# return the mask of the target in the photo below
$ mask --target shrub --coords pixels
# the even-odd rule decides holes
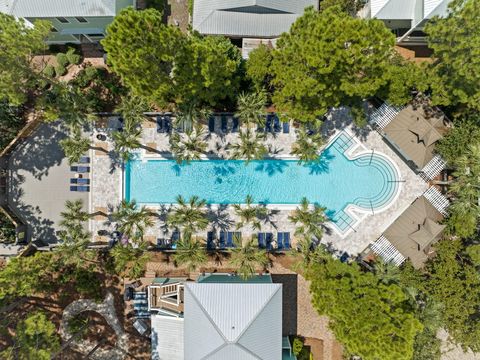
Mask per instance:
[[[304,345],[303,346],[303,341],[299,338],[295,337],[293,343],[293,354],[296,356],[298,356],[302,350]]]
[[[55,69],[56,76],[62,76],[66,74],[67,72],[67,70],[65,66],[59,64],[59,65],[56,66]]]
[[[72,335],[74,335],[78,333],[82,335],[82,336],[86,333],[87,329],[88,319],[85,313],[80,313],[71,318],[68,322],[67,325],[68,332]]]
[[[147,4],[146,7],[149,8],[153,8],[163,13],[165,9],[165,6],[166,0],[147,0]]]
[[[66,54],[62,53],[58,53],[56,56],[56,61],[57,59],[58,66],[65,67],[69,64],[69,61]]]
[[[55,67],[49,64],[44,68],[44,74],[49,77],[52,78],[55,76]]]
[[[73,48],[69,48],[66,54],[66,58],[67,58],[69,64],[79,64],[81,59],[81,57],[80,55],[75,53],[76,50]]]
[[[193,10],[194,4],[194,0],[188,0],[188,9],[190,16],[193,16]]]

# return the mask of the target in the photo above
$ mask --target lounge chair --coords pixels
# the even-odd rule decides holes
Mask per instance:
[[[225,135],[228,131],[228,121],[225,115],[222,115],[221,118],[221,130]]]
[[[156,117],[157,127],[157,133],[163,133],[165,132],[163,118],[162,116],[158,116]]]
[[[214,238],[214,232],[211,231],[207,233],[207,250],[213,250],[215,249]]]
[[[283,133],[286,134],[288,134],[290,131],[290,126],[289,122],[283,122],[282,125],[283,129]]]
[[[265,130],[267,132],[272,132],[272,128],[273,122],[272,115],[270,114],[268,114],[266,119],[266,123]]]
[[[232,132],[236,133],[237,132],[239,131],[239,119],[237,117],[233,117],[232,123],[233,121],[232,128]]]
[[[70,180],[70,184],[85,185],[89,185],[90,183],[90,179],[86,178],[71,178]]]
[[[266,247],[266,239],[265,237],[266,233],[258,233],[258,245],[260,249],[265,249]]]
[[[78,163],[83,164],[89,164],[90,162],[90,157],[86,156],[81,156],[78,162]]]
[[[211,132],[211,133],[215,132],[215,117],[211,116],[210,116],[208,120],[208,124],[209,132]]]
[[[288,232],[279,232],[277,235],[277,244],[278,250],[290,250],[290,233]]]
[[[273,250],[273,234],[271,233],[265,233],[266,247],[268,252]]]
[[[226,245],[226,241],[227,233],[223,231],[220,231],[219,238],[219,246],[221,249],[225,249]]]
[[[71,170],[72,172],[83,173],[89,173],[90,171],[90,167],[88,166],[71,166]]]
[[[273,124],[274,132],[278,133],[281,132],[281,126],[280,121],[277,115],[273,114],[275,115],[272,115],[273,119]]]
[[[171,241],[171,243],[170,244],[172,249],[176,249],[176,244],[180,239],[180,232],[176,230],[172,232]]]
[[[89,192],[90,188],[89,186],[80,186],[72,185],[74,186],[70,186],[70,191],[79,192]]]
[[[236,244],[235,242],[240,240],[241,242],[241,232],[228,232],[227,235],[227,240],[226,247],[228,248],[232,248],[236,246]]]
[[[171,121],[171,117],[169,115],[165,115],[164,117],[163,115],[163,125],[164,131],[165,133],[169,133],[171,130],[172,123]]]

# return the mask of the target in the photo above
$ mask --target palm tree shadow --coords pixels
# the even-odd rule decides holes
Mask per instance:
[[[215,209],[209,204],[207,207],[207,217],[209,221],[212,225],[213,230],[219,229],[222,231],[226,231],[232,227],[235,223],[231,218],[227,210],[229,205],[224,204],[220,205]]]
[[[328,173],[329,171],[329,165],[331,161],[336,156],[327,151],[324,151],[321,155],[317,160],[308,162],[304,164],[304,168],[305,167],[309,169],[309,174],[312,175],[318,175],[324,173]]]
[[[279,160],[272,160],[270,161],[265,161],[260,163],[255,167],[255,171],[257,171],[266,172],[270,177],[278,173],[283,173],[285,168],[287,167],[287,163],[285,161]]]

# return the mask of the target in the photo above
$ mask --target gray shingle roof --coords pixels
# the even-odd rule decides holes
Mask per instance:
[[[50,17],[101,16],[115,16],[116,12],[116,0],[0,0],[0,11],[12,15],[19,17]]]
[[[185,290],[184,357],[190,360],[204,359],[213,360],[259,360],[281,360],[282,346],[282,293],[280,284],[247,284],[207,283],[186,283]]]
[[[193,19],[193,28],[203,34],[213,34],[242,37],[277,37],[282,33],[288,31],[291,25],[298,17],[302,15],[306,7],[311,6],[318,8],[318,1],[314,0],[201,0],[195,0],[194,4]]]

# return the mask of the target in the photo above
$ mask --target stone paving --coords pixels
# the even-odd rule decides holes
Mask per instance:
[[[68,321],[78,314],[87,311],[93,311],[102,315],[117,335],[116,347],[111,350],[107,350],[99,348],[89,357],[93,359],[107,359],[118,360],[123,359],[128,351],[128,337],[125,333],[116,314],[113,295],[108,292],[103,302],[97,304],[94,300],[86,299],[81,299],[73,302],[67,306],[64,310],[60,326],[59,332],[64,341],[68,341],[71,336],[68,330]],[[83,354],[88,354],[98,344],[85,340],[80,341],[74,340],[69,344],[73,349]]]
[[[419,196],[428,188],[427,184],[407,166],[403,160],[390,148],[379,134],[369,128],[359,129],[354,127],[347,111],[340,109],[333,112],[323,126],[324,135],[330,137],[340,130],[345,130],[356,137],[365,149],[384,154],[391,159],[397,168],[402,182],[398,196],[387,209],[379,213],[357,214],[364,219],[346,236],[330,229],[321,241],[340,253],[346,252],[351,255],[359,254],[373,241]],[[101,127],[97,127],[92,134],[93,140],[97,147],[105,150],[92,150],[91,155],[93,159],[92,184],[90,211],[97,215],[90,222],[90,229],[94,235],[95,241],[106,241],[105,237],[97,235],[99,230],[111,231],[114,227],[102,213],[108,214],[122,200],[122,166],[113,155],[110,134],[118,124],[117,119],[112,118]],[[168,135],[158,133],[154,117],[144,120],[141,143],[149,147],[140,150],[140,156],[144,158],[171,158]],[[211,207],[207,210],[211,221],[209,228],[197,236],[205,238],[207,231],[235,231],[239,220],[231,207]],[[227,145],[233,143],[239,138],[237,133],[222,134],[219,128],[220,121],[216,121],[216,132],[210,134],[205,126],[206,139],[208,144],[207,157],[225,158]],[[270,214],[262,223],[262,231],[273,232],[275,237],[277,231],[288,231],[293,235],[295,226],[287,220],[293,207],[279,207],[270,210]],[[277,158],[289,157],[291,146],[296,140],[295,128],[290,125],[290,134],[267,135],[266,143],[271,150],[270,156]],[[158,212],[159,216],[152,218],[156,224],[146,231],[146,240],[156,243],[158,238],[169,238],[170,232],[165,225],[167,207],[151,208]],[[239,228],[243,239],[250,239],[256,232],[249,227]],[[105,141],[99,142],[96,137],[98,133],[107,135]],[[293,246],[296,241],[292,239]]]

